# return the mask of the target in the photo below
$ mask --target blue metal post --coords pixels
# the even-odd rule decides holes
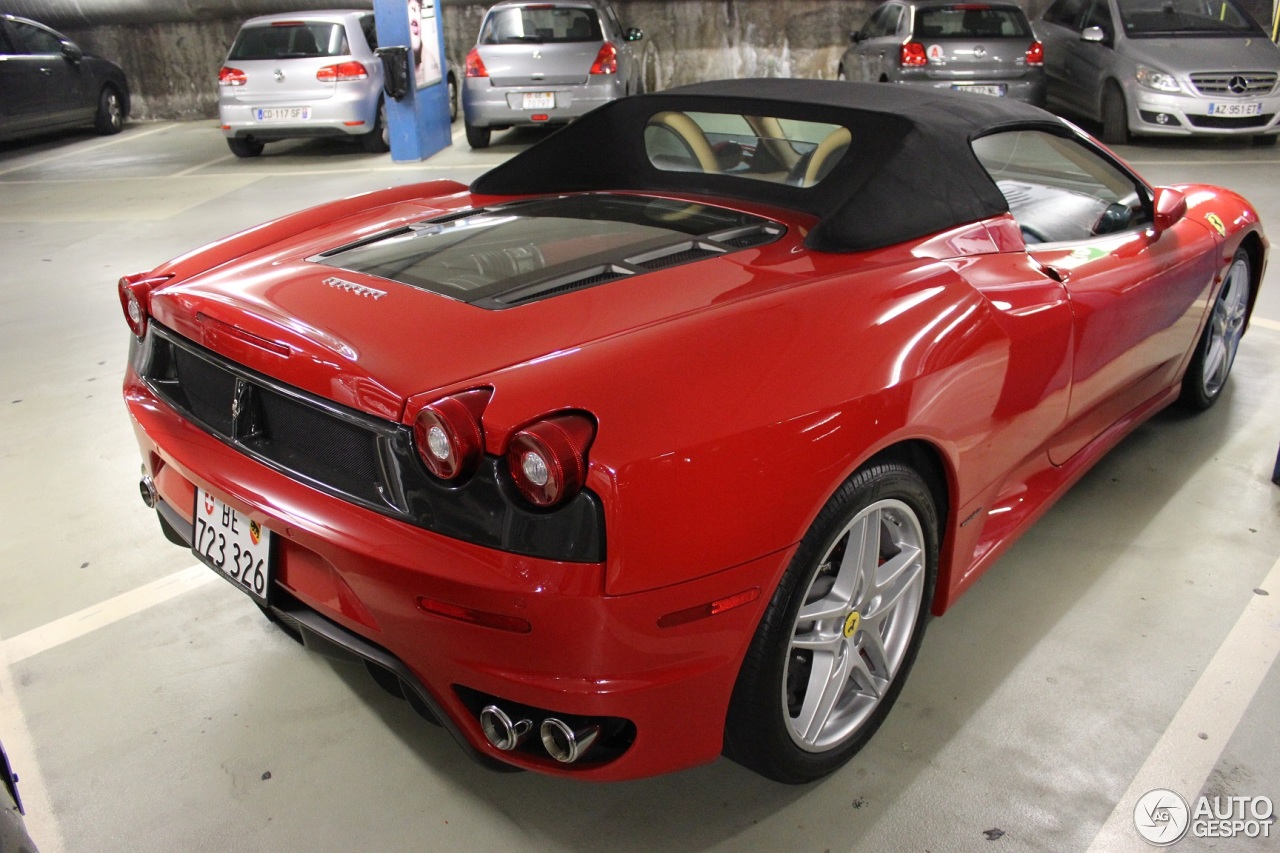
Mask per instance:
[[[422,160],[450,145],[451,137],[442,18],[438,0],[373,0],[379,46],[403,45],[410,47],[410,92],[401,100],[386,99],[392,159],[396,161]],[[422,46],[420,50],[414,50],[415,28]]]

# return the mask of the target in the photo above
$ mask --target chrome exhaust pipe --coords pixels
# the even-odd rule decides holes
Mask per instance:
[[[544,747],[551,757],[562,763],[572,763],[578,760],[588,751],[600,734],[600,727],[596,725],[587,725],[575,730],[572,726],[562,720],[552,717],[543,721],[540,728],[541,739]]]
[[[139,486],[141,497],[145,505],[149,508],[154,509],[158,502],[158,495],[153,479],[148,475],[144,475],[140,481]]]
[[[532,729],[532,721],[528,719],[513,721],[502,709],[495,705],[487,705],[480,713],[480,723],[487,739],[497,750],[510,751],[517,748]]]

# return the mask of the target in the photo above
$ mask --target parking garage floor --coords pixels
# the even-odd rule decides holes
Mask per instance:
[[[1166,412],[1133,434],[1088,475],[946,615],[934,621],[901,700],[869,747],[833,777],[801,788],[775,785],[725,760],[662,778],[606,786],[486,770],[471,763],[445,733],[375,686],[362,669],[310,654],[264,620],[249,600],[165,540],[137,494],[138,454],[119,393],[128,339],[115,280],[246,226],[325,200],[406,181],[473,178],[538,137],[531,132],[501,135],[487,152],[471,152],[463,142],[424,163],[400,164],[333,141],[276,143],[257,161],[235,160],[210,122],[131,125],[120,137],[65,136],[0,147],[0,737],[21,778],[30,831],[43,851],[195,851],[480,850],[1099,851],[1148,849],[1133,829],[1133,805],[1150,789],[1280,800],[1280,488],[1269,483],[1280,440],[1280,262],[1273,262],[1225,397],[1203,416]],[[1238,143],[1165,143],[1119,149],[1151,182],[1215,182],[1246,194],[1280,236],[1280,151]],[[1184,839],[1185,850],[1277,850],[1277,840]]]

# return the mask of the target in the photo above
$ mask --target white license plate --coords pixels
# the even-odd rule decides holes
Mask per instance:
[[[254,110],[255,119],[259,121],[309,120],[311,112],[310,107],[282,107],[280,108],[259,108]]]
[[[544,92],[542,93],[524,93],[522,103],[523,109],[530,110],[551,109],[555,109],[555,94],[552,92]]]
[[[1003,85],[955,85],[952,87],[954,91],[985,95],[989,96],[1002,97],[1006,94],[1006,87]]]
[[[1262,115],[1262,105],[1260,101],[1252,103],[1210,103],[1209,108],[1209,114],[1214,116],[1235,117],[1240,117]]]
[[[196,493],[193,532],[193,551],[200,560],[223,575],[261,602],[266,603],[271,580],[270,548],[271,532],[198,487]]]

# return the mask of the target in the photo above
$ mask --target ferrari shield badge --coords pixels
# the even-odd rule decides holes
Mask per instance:
[[[1214,213],[1210,213],[1206,215],[1206,221],[1218,232],[1220,236],[1225,236],[1226,230],[1224,223],[1218,215]]]

